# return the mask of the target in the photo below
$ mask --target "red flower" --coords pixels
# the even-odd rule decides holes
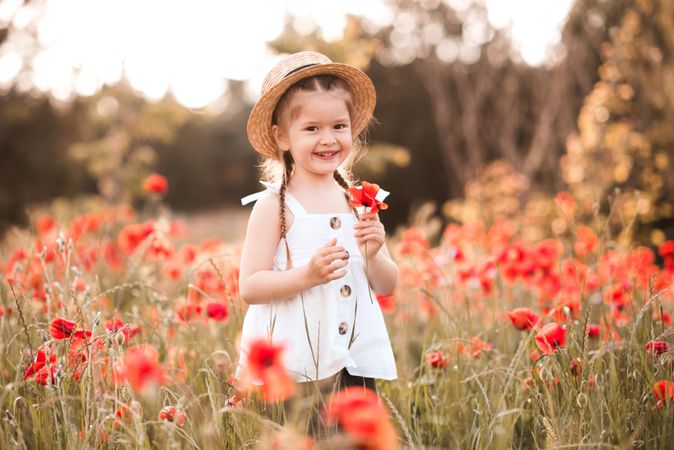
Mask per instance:
[[[669,240],[660,244],[658,251],[659,253],[663,258],[674,257],[674,240]]]
[[[39,235],[43,235],[48,233],[55,228],[56,223],[54,219],[50,216],[46,215],[41,217],[37,219],[36,224],[36,229]]]
[[[514,310],[507,312],[507,314],[513,325],[519,330],[531,330],[534,328],[539,328],[542,320],[540,316],[530,309],[522,307],[520,308],[515,308]]]
[[[472,357],[476,358],[480,358],[483,351],[488,351],[492,349],[491,344],[476,337],[472,337],[470,341],[471,341],[471,348],[470,352]]]
[[[592,229],[584,225],[580,225],[577,230],[577,241],[574,246],[575,251],[577,255],[581,257],[585,255],[594,251],[598,247],[599,243],[598,239],[596,235]]]
[[[376,294],[376,297],[382,311],[386,313],[391,313],[395,311],[396,299],[396,295],[394,293],[387,295],[382,295]]]
[[[446,366],[449,360],[449,358],[440,351],[435,352],[426,354],[425,358],[427,362],[431,367],[438,368],[442,368]]]
[[[126,380],[135,391],[143,393],[152,385],[164,383],[165,379],[163,368],[159,363],[157,350],[152,346],[143,344],[128,348],[125,352],[121,367],[117,368],[116,373],[117,380]]]
[[[159,411],[158,420],[164,420],[168,421],[173,422],[179,427],[183,427],[185,423],[186,417],[185,413],[182,409],[178,409],[174,406],[166,406]]]
[[[155,223],[152,221],[148,221],[140,224],[130,224],[124,227],[120,232],[117,239],[117,243],[120,249],[127,254],[132,254],[142,242],[155,232]]]
[[[382,201],[389,193],[381,189],[377,184],[374,184],[363,181],[361,186],[354,187],[350,187],[348,191],[350,197],[349,204],[354,207],[366,207],[366,212],[377,213],[380,209],[384,210],[388,208],[388,205]]]
[[[144,180],[143,187],[146,192],[151,193],[159,194],[163,194],[167,191],[168,187],[168,182],[166,178],[159,174],[153,173]]]
[[[398,437],[393,427],[388,420],[388,411],[381,403],[376,393],[368,388],[353,386],[341,390],[332,396],[323,413],[328,423],[337,423],[348,435],[358,448],[372,450],[385,450],[397,448]]]
[[[566,329],[561,326],[556,322],[552,322],[542,327],[539,331],[535,338],[536,344],[541,351],[546,354],[551,354],[558,348],[563,347],[566,343]]]
[[[175,306],[175,312],[176,320],[180,323],[185,323],[192,320],[199,318],[202,312],[202,307],[194,302],[182,301]]]
[[[248,362],[244,368],[243,373],[243,378],[246,383],[255,385],[260,387],[263,398],[267,401],[279,401],[284,400],[295,394],[295,383],[290,379],[282,362],[281,357],[284,346],[274,344],[265,339],[259,339],[251,343],[248,352]]]
[[[415,227],[411,227],[404,232],[399,243],[397,244],[395,249],[397,254],[401,257],[405,256],[422,254],[425,250],[429,249],[429,243],[420,228]]]
[[[668,351],[670,347],[666,341],[662,341],[650,340],[646,345],[646,350],[653,356],[658,356]]]
[[[57,355],[56,356],[54,344],[49,349],[41,348],[36,353],[34,362],[30,364],[26,371],[24,372],[23,379],[24,380],[34,375],[41,369],[46,365],[50,365],[55,363]]]
[[[556,194],[554,199],[558,206],[568,218],[572,218],[574,214],[575,208],[575,201],[572,195],[567,192],[563,191]]]
[[[229,313],[227,305],[223,303],[219,302],[212,302],[207,305],[206,310],[207,316],[216,321],[226,321],[228,317]]]
[[[140,332],[140,326],[133,324],[124,324],[122,320],[116,317],[104,323],[105,327],[111,334],[115,334],[119,332],[123,333],[124,339],[124,343],[128,344],[135,335]]]
[[[572,375],[576,377],[580,376],[582,373],[582,360],[579,358],[574,358],[569,368]]]
[[[594,338],[598,337],[600,330],[600,326],[597,324],[588,324],[587,327],[587,333],[588,337],[593,338]]]
[[[36,374],[35,377],[35,381],[39,384],[44,385],[51,384],[51,385],[55,384],[55,375],[57,368],[56,364],[42,367]]]
[[[59,340],[69,338],[73,334],[76,324],[77,323],[58,317],[51,321],[49,328],[49,332],[51,336],[55,339]]]
[[[658,399],[657,405],[658,407],[663,406],[663,402],[669,400],[674,399],[674,382],[665,380],[660,380],[654,384],[653,389],[654,396]]]

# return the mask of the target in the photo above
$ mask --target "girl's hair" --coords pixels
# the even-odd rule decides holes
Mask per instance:
[[[290,108],[292,96],[299,91],[311,92],[327,92],[341,90],[346,93],[345,100],[350,116],[353,117],[353,105],[351,91],[347,83],[342,79],[333,75],[317,75],[302,79],[290,86],[277,103],[272,116],[272,124],[279,125],[282,120],[292,120],[297,112]],[[291,267],[290,251],[288,246],[286,237],[287,229],[285,217],[285,194],[287,186],[293,171],[294,161],[290,151],[277,150],[276,158],[265,158],[260,165],[263,179],[270,182],[279,183],[281,233],[281,237],[285,243],[287,260],[286,269]],[[344,190],[345,195],[348,199],[348,190],[352,181],[352,166],[365,154],[365,138],[367,131],[367,126],[364,131],[354,139],[351,153],[342,166],[342,171],[336,169],[332,176]],[[359,215],[353,208],[354,214]]]

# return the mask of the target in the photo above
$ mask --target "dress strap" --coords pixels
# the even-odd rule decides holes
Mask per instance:
[[[285,200],[286,204],[291,211],[295,217],[307,215],[307,212],[297,199],[293,195],[286,191],[285,194]]]
[[[244,197],[240,200],[243,206],[259,199],[270,192],[279,193],[280,185],[264,181],[260,181],[267,189]],[[296,198],[286,191],[285,194],[285,202],[287,207],[288,207],[295,217],[307,215],[306,211]]]

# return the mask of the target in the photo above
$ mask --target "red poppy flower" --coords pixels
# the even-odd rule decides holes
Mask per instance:
[[[536,350],[532,350],[529,356],[531,361],[535,362],[536,361],[541,357],[540,353]]]
[[[73,333],[73,337],[80,339],[86,340],[90,338],[92,336],[92,332],[90,330],[82,329],[75,329]]]
[[[587,327],[587,333],[588,337],[593,338],[594,338],[598,337],[600,330],[600,326],[597,324],[588,324]]]
[[[277,345],[265,339],[259,339],[251,343],[248,352],[248,362],[243,371],[244,375],[243,377],[246,383],[259,386],[263,397],[267,401],[282,401],[294,395],[295,391],[295,384],[290,378],[282,362],[281,355],[285,347],[281,344]]]
[[[674,240],[669,240],[660,244],[659,247],[658,251],[659,253],[663,258],[674,257]]]
[[[476,337],[470,339],[471,343],[471,347],[470,352],[471,356],[475,358],[480,358],[483,351],[488,351],[492,349],[491,344]]]
[[[654,396],[658,399],[657,405],[658,407],[663,406],[664,402],[665,401],[674,399],[674,382],[665,380],[660,380],[654,384],[653,389]]]
[[[388,410],[382,405],[375,391],[359,386],[352,386],[341,390],[332,396],[323,413],[328,423],[337,423],[347,434],[358,448],[372,450],[377,449],[381,450],[397,448],[398,438],[395,430],[388,420]]]
[[[149,221],[139,224],[129,224],[122,229],[118,235],[117,242],[120,249],[127,254],[132,254],[142,242],[155,232],[155,225],[154,221]]]
[[[350,197],[349,204],[354,207],[365,207],[367,212],[376,213],[380,210],[384,210],[388,208],[388,204],[382,202],[389,193],[380,188],[377,184],[369,183],[364,180],[360,186],[350,187],[348,193]]]
[[[446,366],[449,360],[449,358],[440,351],[429,353],[425,355],[426,362],[432,367],[437,368],[442,368]]]
[[[654,356],[658,356],[668,351],[670,347],[667,342],[663,341],[650,340],[646,345],[646,349],[650,354]]]
[[[49,328],[49,332],[51,336],[55,339],[59,340],[69,338],[73,333],[75,329],[76,323],[59,317],[57,317],[51,321]]]
[[[25,380],[30,377],[34,375],[41,369],[46,365],[50,365],[55,363],[57,357],[54,345],[51,345],[49,349],[42,348],[38,349],[35,355],[34,363],[31,363],[24,373],[23,380]]]
[[[157,384],[161,384],[165,382],[165,377],[163,369],[158,360],[158,352],[154,347],[146,344],[142,344],[129,348],[125,351],[121,367],[117,368],[116,373],[117,380],[126,380],[133,389],[138,392],[144,392],[150,387]]]
[[[582,360],[579,358],[574,358],[569,368],[570,371],[573,376],[577,377],[581,375],[582,373]]]
[[[577,241],[574,245],[575,253],[580,257],[592,252],[598,247],[599,241],[596,235],[592,229],[584,225],[580,225],[577,229]]]
[[[195,302],[182,301],[175,306],[175,316],[178,323],[185,323],[197,319],[201,317],[202,309],[200,305]]]
[[[229,313],[227,305],[223,303],[219,302],[212,302],[207,305],[206,310],[208,317],[216,321],[227,321]]]
[[[163,194],[167,191],[168,187],[168,182],[166,178],[159,174],[153,173],[147,177],[144,181],[143,186],[144,190],[149,193],[159,194]]]
[[[58,369],[56,365],[48,365],[50,366],[45,366],[38,370],[35,376],[35,381],[39,384],[44,385],[51,384],[51,385],[55,384],[55,376],[57,369]]]
[[[52,216],[46,215],[41,217],[37,219],[36,224],[36,229],[38,234],[43,235],[48,233],[55,228],[56,223]]]
[[[124,343],[128,344],[133,337],[140,332],[140,326],[133,324],[126,324],[119,318],[115,317],[115,318],[105,322],[104,326],[111,334],[115,334],[120,331],[124,337]]]
[[[396,297],[394,293],[387,295],[382,295],[376,294],[376,297],[382,311],[386,313],[391,313],[395,311],[396,305]]]
[[[575,201],[572,195],[567,192],[563,191],[557,193],[554,198],[556,203],[561,210],[568,216],[567,218],[573,217],[575,209]]]
[[[182,409],[178,409],[174,406],[169,405],[161,409],[158,416],[158,419],[173,422],[179,427],[183,427],[185,423],[186,417],[185,413]]]
[[[521,307],[507,312],[508,316],[515,328],[519,330],[531,330],[535,328],[539,328],[542,320],[540,316],[530,309],[525,307]]]
[[[416,227],[411,227],[404,232],[399,243],[395,247],[396,254],[401,257],[405,256],[422,254],[425,250],[429,249],[429,243],[420,229]]]
[[[563,347],[566,343],[566,329],[561,326],[556,322],[552,322],[542,327],[539,331],[535,338],[536,344],[541,351],[546,354],[551,354],[558,348]]]

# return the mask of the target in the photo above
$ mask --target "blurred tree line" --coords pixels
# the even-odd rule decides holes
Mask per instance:
[[[485,8],[479,1],[459,12],[441,0],[390,0],[396,16],[392,26],[378,30],[364,18],[351,17],[341,42],[324,42],[317,33],[300,35],[289,21],[285,31],[271,46],[282,53],[315,48],[335,60],[356,65],[367,71],[379,92],[376,116],[380,124],[371,129],[369,154],[356,166],[356,176],[380,183],[394,193],[384,219],[391,226],[408,221],[410,212],[429,200],[443,206],[446,218],[459,220],[477,216],[488,221],[494,210],[515,216],[536,193],[569,189],[588,202],[587,213],[616,186],[652,191],[650,215],[641,215],[633,231],[651,240],[674,235],[671,223],[672,188],[664,174],[674,154],[671,119],[674,108],[672,92],[672,0],[577,0],[562,31],[563,50],[557,53],[557,65],[531,67],[511,55],[509,37],[488,25]],[[246,141],[245,125],[250,106],[243,99],[241,83],[230,82],[230,100],[225,110],[216,116],[184,110],[170,96],[155,104],[137,98],[125,83],[106,88],[92,97],[79,98],[66,109],[54,109],[46,99],[12,93],[0,98],[0,228],[24,221],[25,205],[82,192],[98,192],[110,201],[137,201],[140,197],[139,180],[150,171],[159,171],[172,182],[166,201],[177,210],[195,210],[237,203],[241,196],[258,190],[255,155]],[[474,202],[470,214],[461,198]]]

